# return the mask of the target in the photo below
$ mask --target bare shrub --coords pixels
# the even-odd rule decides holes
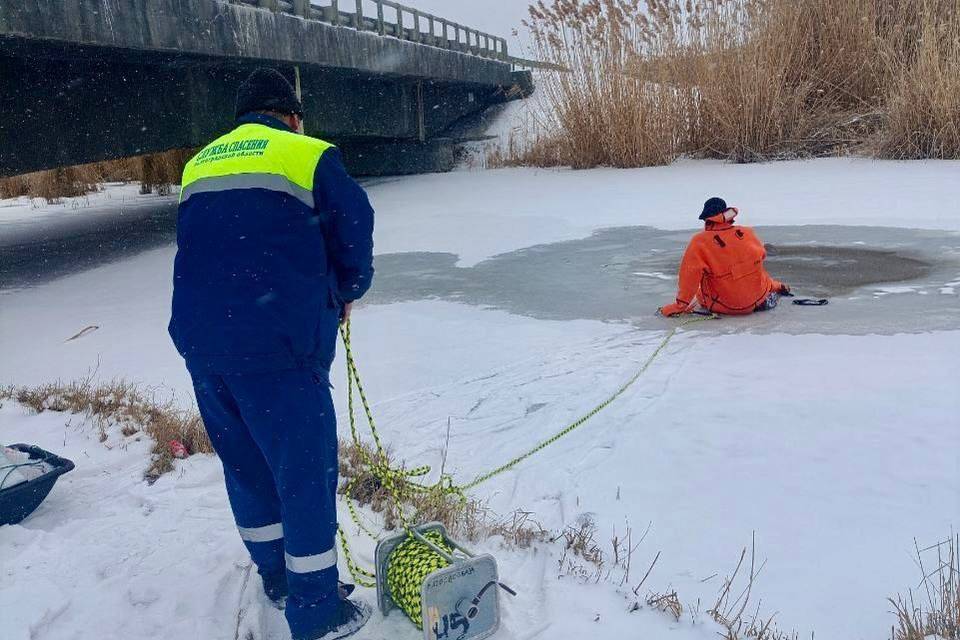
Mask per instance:
[[[564,550],[578,556],[591,563],[602,566],[604,559],[604,553],[595,538],[597,531],[596,522],[588,515],[580,516],[574,525],[566,527],[554,540],[563,540]]]
[[[605,582],[621,587],[632,583],[631,573],[634,555],[649,533],[652,522],[638,539],[634,540],[632,528],[628,525],[623,535],[613,534],[608,547],[597,540],[597,526],[591,514],[581,514],[572,525],[568,525],[549,541],[562,543],[561,555],[558,560],[558,577],[572,577],[582,582],[589,583]],[[638,595],[662,553],[658,552],[641,579],[632,590],[634,596]],[[631,611],[639,608],[639,599],[632,604]]]
[[[917,563],[922,575],[922,581],[915,597],[913,588],[904,595],[899,595],[889,600],[897,618],[897,624],[891,633],[892,640],[924,640],[931,637],[952,640],[960,639],[960,535],[953,534],[948,539],[923,549],[915,544]]]
[[[680,620],[684,610],[683,606],[676,591],[672,590],[664,593],[651,593],[646,600],[647,605],[672,616],[676,621]]]

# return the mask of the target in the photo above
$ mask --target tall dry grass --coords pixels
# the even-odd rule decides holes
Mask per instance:
[[[916,548],[916,561],[922,576],[922,581],[915,594],[913,589],[890,600],[897,618],[897,624],[892,631],[891,640],[928,640],[935,638],[946,640],[960,640],[960,536],[952,533],[949,538],[925,549]]]
[[[863,149],[884,157],[960,157],[960,72],[960,0],[659,0],[542,0],[531,7],[527,23],[536,56],[568,70],[539,73],[538,88],[542,105],[534,135],[493,151],[490,164],[516,164],[631,167],[666,164],[681,156],[720,158],[741,162],[843,153]]]
[[[65,167],[0,179],[0,198],[11,198],[25,196],[36,198],[43,198],[49,203],[58,203],[61,198],[81,196],[97,190],[100,181],[99,173],[93,166],[78,166],[74,167]]]
[[[195,412],[181,409],[172,399],[159,399],[156,394],[135,384],[122,380],[100,383],[89,378],[68,383],[60,382],[29,387],[0,387],[0,400],[13,400],[39,413],[50,411],[82,415],[98,433],[101,442],[106,442],[114,431],[124,437],[135,437],[142,433],[153,439],[153,458],[144,476],[151,481],[173,469],[173,457],[169,443],[174,440],[181,442],[189,453],[212,453],[213,449],[199,415]]]
[[[913,55],[905,59],[893,58],[889,63],[891,78],[885,89],[884,129],[879,141],[879,154],[885,157],[909,159],[928,158],[960,158],[960,14],[954,6],[954,11],[935,14],[932,10],[923,13],[916,29],[918,34]]]
[[[622,0],[580,2],[558,0],[548,5],[544,1],[530,8],[530,19],[526,23],[532,35],[538,57],[567,69],[540,74],[538,90],[545,103],[537,138],[514,149],[514,156],[529,164],[568,165],[579,168],[601,165],[624,167],[668,163],[682,151],[687,137],[683,125],[690,92],[671,83],[664,64],[649,65],[643,74],[638,63],[644,60],[666,60],[671,52],[652,38],[653,27],[639,8],[641,3]],[[649,54],[643,59],[637,55],[641,50]]]
[[[169,195],[172,186],[180,183],[184,167],[196,152],[196,149],[175,149],[163,153],[140,156],[134,160],[138,165],[139,171],[136,178],[141,184],[141,194],[147,194],[154,192],[160,195]]]
[[[142,194],[156,193],[160,195],[168,195],[173,185],[179,184],[184,166],[196,151],[191,149],[175,149],[170,151],[82,165],[63,167],[0,179],[0,199],[19,197],[42,198],[51,204],[59,203],[62,198],[82,196],[100,190],[103,184],[109,182],[140,182]]]
[[[409,491],[398,485],[396,494],[397,501],[368,463],[370,461],[384,468],[404,468],[394,462],[389,452],[380,455],[373,445],[365,442],[341,440],[339,447],[339,471],[341,479],[340,494],[381,515],[385,530],[395,530],[402,526],[404,518],[413,523],[441,522],[453,536],[464,540],[475,541],[497,536],[507,545],[518,548],[526,548],[549,538],[549,533],[533,518],[531,513],[518,510],[506,516],[498,515],[483,502],[475,499],[462,500],[455,494],[433,491]]]

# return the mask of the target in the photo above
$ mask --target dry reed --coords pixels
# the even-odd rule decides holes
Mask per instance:
[[[878,142],[878,156],[905,159],[934,158],[960,158],[960,16],[956,10],[936,13],[936,5],[920,13],[915,52],[909,58],[893,57],[888,62],[891,78],[885,90],[884,126]]]
[[[757,565],[755,538],[753,538],[749,552],[745,547],[741,552],[738,562],[732,574],[724,580],[715,603],[707,613],[723,628],[722,639],[727,640],[799,640],[797,632],[786,632],[779,629],[774,622],[774,616],[761,616],[759,603],[753,608],[752,598],[757,579],[765,566],[765,561]]]
[[[82,196],[99,190],[105,182],[140,182],[142,194],[156,193],[160,195],[169,195],[172,185],[179,184],[184,166],[195,151],[188,149],[175,149],[167,152],[81,165],[64,167],[14,176],[0,179],[0,198],[12,198],[19,197],[42,198],[49,204],[57,204],[64,198]]]
[[[883,157],[960,158],[960,2],[953,0],[724,0],[553,0],[532,5],[526,25],[532,34],[533,55],[569,70],[541,72],[537,81],[541,107],[531,136],[492,150],[488,162],[494,166],[520,164],[582,168],[597,166],[631,167],[666,164],[681,156],[720,158],[743,162],[868,151]]]
[[[889,600],[893,607],[898,621],[891,634],[892,640],[925,640],[931,638],[940,638],[944,640],[960,640],[960,535],[952,534],[949,538],[923,550],[915,544],[917,564],[921,572],[922,580],[916,596],[911,588],[906,596],[900,595]]]

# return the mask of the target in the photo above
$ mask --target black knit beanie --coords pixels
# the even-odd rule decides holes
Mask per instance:
[[[272,111],[283,114],[295,114],[302,117],[303,109],[301,102],[297,98],[295,89],[285,77],[277,71],[270,68],[262,67],[255,70],[241,85],[238,91],[236,106],[236,117],[239,118],[248,113],[256,111]]]

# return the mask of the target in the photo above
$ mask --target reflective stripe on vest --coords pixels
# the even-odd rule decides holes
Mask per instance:
[[[187,163],[182,178],[180,200],[181,204],[196,194],[239,189],[262,189],[279,192],[292,196],[310,208],[315,206],[312,191],[315,170],[323,154],[334,145],[321,140],[255,123],[248,123],[240,126],[209,144]]]
[[[312,209],[314,205],[314,197],[312,191],[301,187],[291,182],[283,175],[263,173],[245,173],[231,175],[202,178],[191,183],[181,190],[180,199],[181,204],[187,201],[191,196],[201,193],[219,192],[237,189],[247,189],[258,188],[286,193],[296,198]]]

